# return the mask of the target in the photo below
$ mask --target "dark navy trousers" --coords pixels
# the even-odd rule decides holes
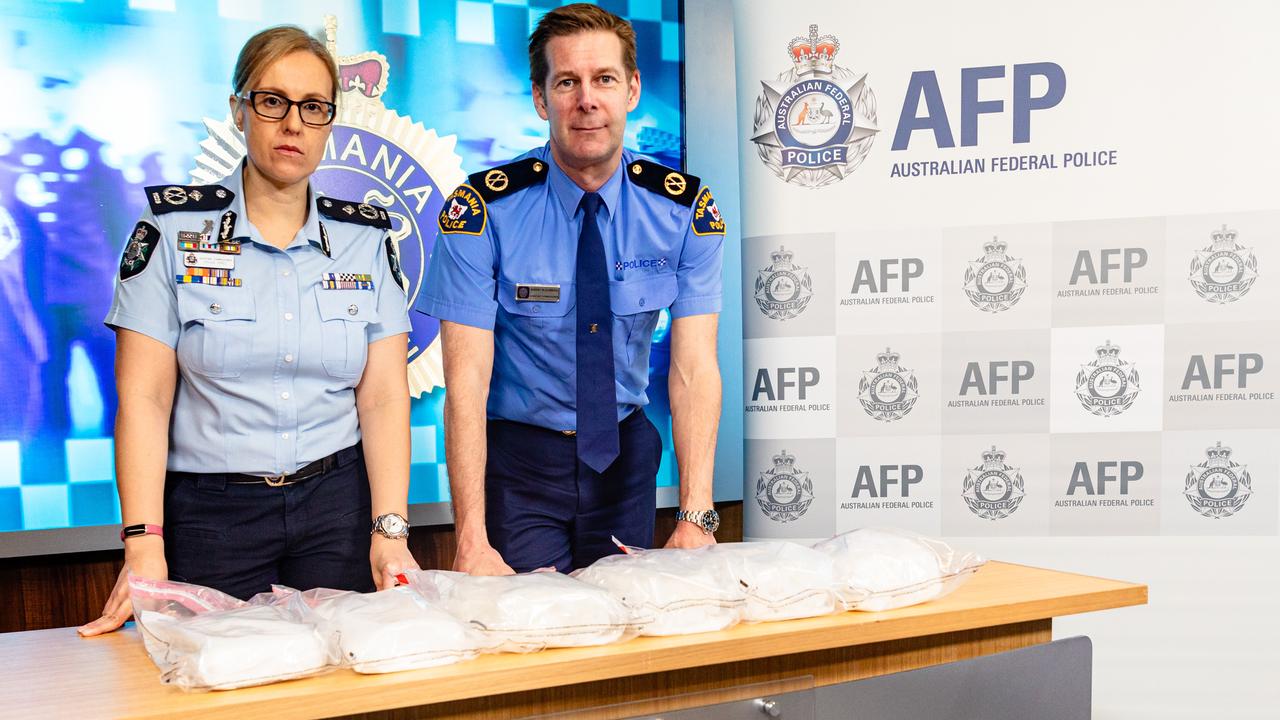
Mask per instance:
[[[554,565],[561,573],[586,566],[602,557],[619,552],[609,538],[613,535],[627,545],[648,548],[653,544],[656,506],[656,476],[662,453],[661,436],[642,410],[636,410],[619,424],[620,456],[601,474],[577,460],[576,438],[557,431],[512,421],[490,420],[487,427],[486,522],[490,542],[513,569],[520,573]]]
[[[233,484],[226,475],[171,472],[167,475],[165,493],[165,552],[170,579],[211,587],[243,600],[276,584],[302,590],[321,587],[367,592],[375,590],[369,562],[371,517],[370,489],[360,444],[339,452],[337,465],[328,472],[294,484],[277,487],[260,484]]]

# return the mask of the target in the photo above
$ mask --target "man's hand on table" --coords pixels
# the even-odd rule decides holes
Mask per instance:
[[[125,562],[100,617],[78,628],[79,635],[89,637],[111,632],[121,627],[132,615],[128,577],[132,574],[155,580],[167,580],[168,576],[162,537],[155,535],[146,535],[127,539],[126,543]]]
[[[485,575],[490,576],[515,574],[514,570],[506,563],[496,549],[487,543],[469,543],[460,539],[453,566],[454,571],[462,572],[472,575]]]
[[[714,535],[706,532],[699,526],[689,522],[681,520],[677,521],[675,529],[663,548],[675,548],[690,549],[717,544]]]

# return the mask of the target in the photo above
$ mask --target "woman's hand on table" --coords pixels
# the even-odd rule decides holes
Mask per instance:
[[[105,605],[101,616],[77,629],[81,636],[90,637],[111,632],[119,628],[131,617],[133,612],[130,600],[130,589],[128,578],[131,573],[143,577],[158,580],[168,580],[167,564],[164,553],[163,539],[156,535],[145,535],[129,539],[126,543],[125,563],[119,574],[115,585]]]
[[[396,576],[404,571],[421,569],[408,548],[406,539],[389,539],[375,533],[371,539],[370,560],[372,573],[377,591],[395,587],[398,583]]]

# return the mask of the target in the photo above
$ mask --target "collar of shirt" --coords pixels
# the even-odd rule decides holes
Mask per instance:
[[[246,238],[255,243],[269,247],[274,247],[265,241],[257,229],[248,219],[243,181],[243,174],[247,157],[236,169],[218,183],[234,193],[234,199],[228,209],[235,213],[236,225],[231,237],[242,239]],[[286,249],[308,244],[319,252],[323,252],[322,239],[320,231],[318,212],[315,207],[315,199],[313,186],[308,182],[306,205],[307,209],[307,219]]]
[[[581,200],[586,191],[577,185],[558,165],[551,156],[548,143],[543,158],[549,165],[548,182],[563,207],[566,217],[572,219],[578,211]],[[625,155],[616,169],[603,186],[596,191],[602,198],[606,224],[611,223],[620,198],[624,168],[627,159]]]

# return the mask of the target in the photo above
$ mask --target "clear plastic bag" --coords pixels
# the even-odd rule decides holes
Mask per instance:
[[[188,690],[222,690],[270,683],[319,674],[331,668],[336,660],[312,618],[303,617],[296,607],[275,603],[269,593],[244,602],[207,587],[169,581],[155,581],[130,575],[130,597],[147,652],[161,671],[161,681]]]
[[[406,573],[412,587],[459,619],[471,624],[505,652],[531,652],[545,648],[602,645],[629,639],[638,633],[629,609],[617,597],[605,590],[554,572],[539,572],[506,576],[473,576],[449,571],[411,571]]]
[[[317,618],[320,632],[332,645],[343,664],[360,673],[384,673],[446,665],[474,658],[491,644],[478,632],[441,608],[432,604],[417,591],[409,587],[399,587],[368,594],[321,589],[300,592],[278,586],[273,589],[278,598],[304,602]]]
[[[628,606],[639,621],[639,634],[653,636],[678,635],[721,630],[737,624],[746,600],[746,594],[723,555],[710,555],[705,548],[689,549],[628,550],[628,554],[606,556],[588,567],[572,572],[571,577],[612,592]]]
[[[808,547],[791,542],[748,542],[744,543],[721,543],[707,549],[709,557],[727,561],[735,578],[746,592],[746,602],[742,610],[742,620],[748,622],[772,621],[819,616],[835,612],[840,608],[833,589],[834,569],[831,558]]]
[[[987,561],[976,553],[956,551],[943,542],[907,530],[880,528],[865,528],[847,532],[816,544],[813,549],[833,558],[837,592],[846,610],[879,611],[910,606],[945,596],[957,588]]]

